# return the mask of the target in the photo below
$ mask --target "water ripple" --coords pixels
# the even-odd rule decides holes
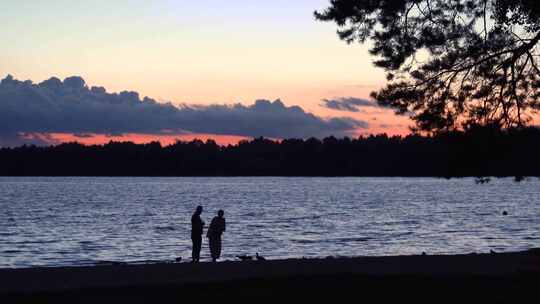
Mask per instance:
[[[219,209],[225,209],[227,223],[223,246],[223,260],[235,260],[235,255],[262,252],[270,258],[345,256],[434,253],[460,253],[521,250],[540,246],[540,181],[536,179],[518,183],[508,179],[493,179],[489,185],[477,185],[473,179],[395,178],[107,178],[78,177],[60,178],[37,177],[0,177],[0,267],[25,267],[71,265],[91,265],[109,263],[142,263],[169,262],[180,256],[189,261],[191,247],[190,232],[190,218],[195,206],[204,204],[203,220],[208,223]],[[209,259],[207,241],[204,237],[202,259]],[[509,216],[502,216],[502,211],[507,211]]]

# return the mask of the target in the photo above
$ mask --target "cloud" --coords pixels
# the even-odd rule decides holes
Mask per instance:
[[[123,134],[127,133],[168,134],[201,133],[255,137],[262,136],[275,138],[341,136],[350,134],[359,128],[368,128],[368,123],[347,117],[326,119],[307,112],[297,106],[286,106],[280,101],[257,100],[251,105],[236,104],[230,105],[187,105],[175,106],[170,103],[160,103],[148,97],[140,98],[137,92],[108,93],[104,87],[89,87],[81,77],[68,77],[63,81],[54,77],[38,84],[27,81],[19,81],[9,76],[0,82],[0,145],[9,145],[25,142],[24,134],[70,133],[83,137],[93,134]]]
[[[24,144],[31,145],[36,145],[41,146],[59,143],[51,136],[47,134],[33,133],[20,133],[8,132],[4,130],[0,130],[0,147],[6,147],[19,146]]]
[[[340,97],[342,98],[328,99],[323,99],[323,104],[320,106],[331,109],[340,111],[353,112],[360,112],[360,108],[370,107],[371,108],[380,108],[380,106],[374,102],[366,99],[351,97]]]
[[[94,136],[92,134],[80,133],[74,133],[73,135],[78,138],[90,138]]]

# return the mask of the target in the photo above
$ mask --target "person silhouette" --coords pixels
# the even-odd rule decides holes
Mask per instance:
[[[221,237],[223,233],[226,229],[226,222],[224,216],[224,211],[219,209],[218,215],[212,219],[211,223],[207,232],[207,236],[209,240],[209,244],[212,261],[215,262],[220,258],[222,244]]]
[[[201,219],[200,215],[202,214],[203,208],[202,206],[198,206],[192,216],[191,221],[191,237],[193,246],[192,247],[192,262],[199,262],[202,243],[202,238],[204,223]]]

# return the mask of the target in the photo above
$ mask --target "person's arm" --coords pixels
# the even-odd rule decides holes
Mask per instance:
[[[221,231],[225,232],[226,230],[226,222],[224,218],[223,221],[223,230]]]

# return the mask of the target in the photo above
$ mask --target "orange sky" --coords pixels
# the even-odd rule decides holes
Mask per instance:
[[[88,134],[83,137],[79,137],[72,134],[64,133],[53,133],[48,135],[50,135],[53,141],[60,142],[76,142],[87,145],[101,144],[105,144],[111,141],[120,142],[130,141],[138,144],[147,143],[154,141],[159,141],[164,146],[171,145],[178,141],[190,141],[197,139],[204,141],[211,139],[215,141],[219,145],[235,144],[240,141],[249,138],[238,136],[208,134],[195,134],[173,135],[140,134],[125,134],[121,136],[111,136],[100,134]]]
[[[390,111],[372,109],[365,113],[350,113],[326,109],[320,106],[322,100],[343,97],[368,98],[370,92],[385,84],[384,71],[374,68],[366,45],[348,45],[337,37],[335,25],[314,21],[313,11],[328,6],[328,0],[269,1],[265,2],[240,0],[224,1],[154,1],[126,0],[110,1],[100,0],[84,2],[61,0],[52,0],[30,4],[25,1],[11,2],[0,7],[0,17],[8,26],[0,27],[0,39],[4,41],[0,58],[0,74],[11,74],[18,79],[30,79],[37,83],[54,76],[62,78],[75,75],[82,76],[90,86],[104,86],[108,92],[135,91],[163,102],[207,105],[241,103],[247,105],[258,99],[281,99],[287,106],[298,105],[306,111],[325,118],[346,116],[367,121],[370,125],[369,130],[358,130],[358,133],[373,133],[406,134],[410,123],[406,117],[397,117]],[[139,142],[158,140],[168,144],[178,138],[214,138],[221,143],[238,141],[238,137],[217,136],[205,134],[185,136],[163,136],[131,134],[114,140],[128,139]],[[112,138],[98,134],[92,139],[63,134],[53,134],[57,140],[89,143],[106,142]]]

